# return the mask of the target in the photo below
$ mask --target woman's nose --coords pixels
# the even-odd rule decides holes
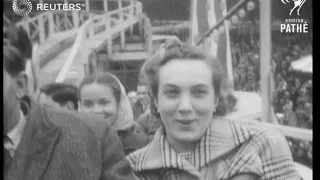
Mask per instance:
[[[180,101],[179,105],[178,110],[181,114],[187,114],[191,112],[192,110],[191,100],[190,95],[186,94],[187,95],[182,95]]]
[[[98,114],[103,114],[103,110],[100,108],[96,106],[91,109],[91,113]]]

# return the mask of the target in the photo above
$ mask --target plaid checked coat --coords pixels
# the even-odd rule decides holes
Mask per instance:
[[[194,151],[190,162],[178,155],[165,138],[164,127],[158,129],[153,140],[145,147],[131,154],[127,157],[138,179],[143,180],[231,180],[289,180],[300,179],[295,167],[288,145],[283,135],[276,131],[272,130],[262,130],[250,129],[239,125],[227,120],[213,120],[211,124]]]

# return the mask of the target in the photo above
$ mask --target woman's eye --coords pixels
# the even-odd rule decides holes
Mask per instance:
[[[165,94],[167,96],[170,98],[176,97],[178,95],[178,91],[171,90],[173,91],[166,91]]]
[[[192,93],[197,97],[201,97],[207,94],[207,91],[201,90],[196,90]]]
[[[94,104],[90,101],[84,101],[83,104],[84,107],[92,107],[93,105]]]
[[[109,101],[104,99],[103,100],[99,100],[99,104],[101,105],[105,105],[109,104]]]

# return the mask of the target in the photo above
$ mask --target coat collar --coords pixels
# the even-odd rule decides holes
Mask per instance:
[[[230,121],[226,120],[222,120],[214,119],[205,134],[200,140],[193,153],[194,155],[195,164],[193,165],[178,155],[165,138],[164,127],[158,129],[152,142],[148,146],[129,155],[128,158],[135,172],[139,172],[148,170],[163,169],[176,169],[186,171],[192,175],[200,178],[201,177],[198,170],[228,153],[245,142],[249,140],[254,132]]]
[[[7,180],[22,179],[31,179],[36,180],[40,179],[44,171],[48,164],[52,153],[59,136],[60,132],[57,126],[53,124],[52,120],[47,111],[34,102],[28,98],[29,102],[24,102],[23,108],[24,114],[28,114],[27,123],[20,143],[15,153],[13,161],[5,179]]]

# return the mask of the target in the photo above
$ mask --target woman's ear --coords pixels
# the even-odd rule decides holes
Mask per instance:
[[[67,101],[65,105],[65,106],[68,110],[73,111],[75,110],[75,106],[72,101]]]
[[[80,100],[76,103],[78,103],[78,111],[81,111],[82,109],[81,101]]]
[[[158,101],[156,98],[153,98],[153,102],[155,106],[156,107],[158,112],[159,112],[159,108]]]
[[[14,78],[17,84],[17,93],[16,95],[19,99],[28,94],[28,88],[27,83],[28,79],[26,73],[23,71],[21,72],[16,76]]]
[[[214,109],[216,109],[217,108],[219,104],[219,99],[221,98],[216,98],[213,105]]]

